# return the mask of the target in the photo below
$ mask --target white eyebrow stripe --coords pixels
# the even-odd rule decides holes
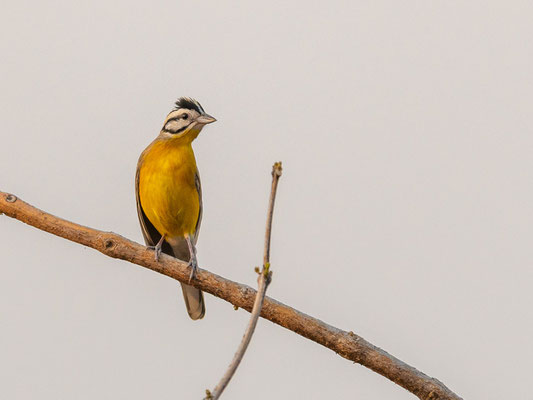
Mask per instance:
[[[179,117],[182,111],[182,109],[177,109],[179,110],[174,110],[169,113],[166,119],[167,121],[171,119]]]

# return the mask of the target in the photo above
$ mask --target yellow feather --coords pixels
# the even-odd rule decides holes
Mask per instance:
[[[157,230],[168,238],[181,237],[188,235],[193,235],[197,225],[200,209],[200,200],[195,181],[195,176],[197,169],[196,162],[190,140],[183,140],[179,138],[168,138],[158,137],[143,153],[139,161],[139,195],[141,206],[147,217]]]

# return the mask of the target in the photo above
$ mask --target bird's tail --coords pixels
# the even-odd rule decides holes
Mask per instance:
[[[205,304],[202,291],[192,286],[182,283],[181,285],[187,311],[191,319],[196,320],[203,318],[205,314]],[[169,241],[174,257],[187,262],[190,258],[190,255],[187,243],[183,237],[178,239],[174,239]]]
[[[202,291],[192,286],[188,285],[182,283],[181,285],[187,311],[191,319],[195,320],[203,318],[205,314],[205,306],[204,299]]]

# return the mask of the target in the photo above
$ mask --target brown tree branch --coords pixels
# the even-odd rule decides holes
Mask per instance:
[[[266,296],[261,313],[262,317],[326,347],[347,359],[360,364],[384,376],[424,400],[461,399],[438,380],[428,376],[368,342],[353,332],[343,331]],[[11,194],[0,192],[0,212],[42,230],[95,249],[108,256],[128,261],[168,276],[181,282],[188,283],[190,273],[187,263],[163,254],[158,262],[154,261],[153,251],[141,245],[112,232],[103,232],[67,221],[37,209]],[[203,269],[198,269],[197,278],[190,283],[199,289],[227,301],[235,306],[251,311],[254,302],[256,291],[248,286],[231,281]]]
[[[267,288],[271,280],[270,261],[270,248],[273,213],[278,182],[282,172],[281,162],[276,162],[272,168],[272,180],[265,233],[263,264],[262,270],[259,272],[258,283],[258,289],[253,306],[250,319],[240,344],[229,366],[220,381],[214,389],[212,393],[207,390],[207,399],[217,400],[220,396],[230,381],[241,362],[249,344],[256,327],[264,301]]]

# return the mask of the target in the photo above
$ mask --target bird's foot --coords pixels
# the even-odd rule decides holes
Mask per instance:
[[[157,247],[157,245],[154,250],[155,252],[154,257],[156,262],[159,262],[160,256],[162,251],[161,246]]]
[[[155,246],[148,246],[149,249],[154,250],[155,253],[154,256],[156,262],[159,262],[160,256],[162,252],[162,246],[165,236],[163,235],[159,241]]]
[[[155,246],[147,246],[147,248],[154,251],[155,252],[154,257],[155,261],[158,262],[159,262],[160,257],[161,253],[161,247]]]
[[[190,255],[190,259],[188,263],[188,266],[192,268],[189,280],[189,284],[193,278],[196,278],[196,274],[198,266],[196,254],[196,248],[192,241],[191,240],[191,236],[187,235],[185,236],[188,246]]]
[[[188,266],[191,267],[191,273],[189,279],[189,283],[190,283],[192,279],[196,278],[197,268],[198,268],[197,264],[197,260],[195,254],[190,260],[188,263]]]

